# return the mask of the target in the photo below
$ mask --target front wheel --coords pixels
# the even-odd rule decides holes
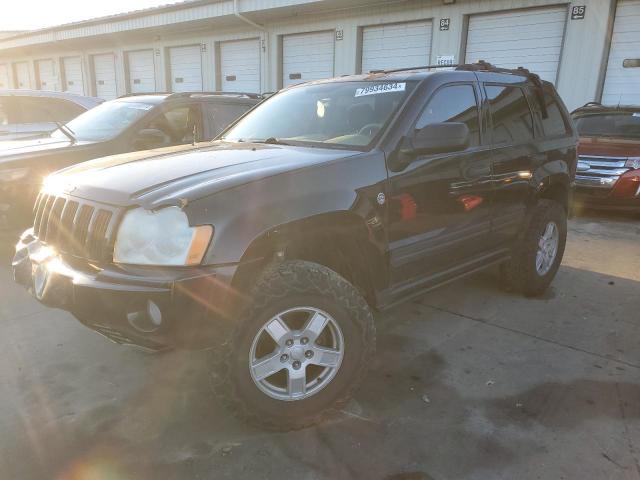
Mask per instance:
[[[559,268],[565,250],[567,231],[567,213],[563,206],[556,202],[549,200],[540,200],[536,206],[522,239],[514,249],[512,259],[501,267],[501,277],[503,285],[509,290],[521,292],[528,296],[537,296],[544,293],[554,278]]]
[[[217,394],[236,415],[261,427],[276,430],[289,430],[301,428],[317,423],[347,402],[366,374],[375,344],[375,329],[371,312],[365,301],[355,287],[331,270],[318,264],[302,261],[287,261],[268,268],[253,290],[251,304],[238,320],[235,330],[219,351],[214,351],[214,387]]]

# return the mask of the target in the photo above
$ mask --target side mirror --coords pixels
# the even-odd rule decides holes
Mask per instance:
[[[158,129],[143,129],[137,133],[134,139],[134,144],[137,149],[149,149],[166,146],[170,143],[170,140],[165,133]]]
[[[469,130],[466,124],[458,122],[446,122],[430,124],[417,131],[411,141],[410,153],[415,154],[428,154],[447,153],[461,151],[465,150],[469,145]]]

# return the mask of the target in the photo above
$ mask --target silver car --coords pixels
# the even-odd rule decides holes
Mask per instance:
[[[47,134],[59,128],[57,123],[66,123],[82,113],[103,102],[102,99],[87,97],[69,93],[32,90],[0,90],[0,141],[33,138]]]

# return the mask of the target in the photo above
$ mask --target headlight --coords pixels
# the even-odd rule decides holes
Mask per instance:
[[[640,157],[631,157],[627,159],[625,166],[631,168],[636,169],[640,169]]]
[[[19,180],[27,176],[29,172],[29,168],[15,168],[0,170],[0,182],[10,182]]]
[[[205,254],[212,236],[213,229],[210,225],[190,227],[185,213],[177,207],[168,207],[157,211],[151,211],[140,208],[127,212],[120,226],[117,236],[114,252],[114,262],[126,264],[180,266],[200,264]]]

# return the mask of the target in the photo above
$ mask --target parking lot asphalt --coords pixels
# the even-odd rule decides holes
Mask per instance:
[[[542,299],[528,299],[499,290],[496,272],[489,271],[450,285],[379,316],[377,356],[365,384],[345,410],[333,420],[316,427],[292,433],[268,433],[248,426],[229,416],[209,390],[205,353],[174,352],[152,355],[111,343],[80,325],[66,312],[44,308],[13,282],[5,257],[0,268],[0,479],[281,479],[618,479],[640,479],[640,221],[632,217],[589,213],[571,220],[568,244],[562,268],[548,293]]]

